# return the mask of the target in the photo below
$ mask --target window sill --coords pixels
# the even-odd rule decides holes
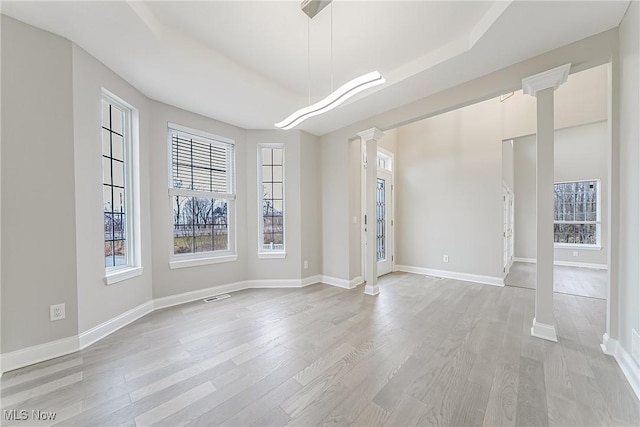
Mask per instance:
[[[257,253],[259,259],[282,259],[286,258],[286,252],[258,252],[258,255]]]
[[[130,267],[110,272],[108,272],[104,278],[106,285],[110,285],[133,278],[142,275],[143,267]]]
[[[584,250],[600,251],[603,248],[599,245],[590,245],[570,244],[554,244],[554,249],[563,249]]]
[[[170,269],[175,269],[191,267],[229,262],[237,261],[237,255],[224,255],[220,256],[199,258],[175,259],[170,261],[169,264]]]

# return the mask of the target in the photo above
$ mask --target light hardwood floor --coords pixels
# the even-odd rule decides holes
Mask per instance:
[[[564,293],[574,295],[603,299],[607,299],[608,295],[608,274],[606,270],[561,266],[554,266],[554,292]],[[536,263],[514,262],[509,273],[505,279],[505,283],[509,286],[515,286],[535,289],[536,285]]]
[[[209,304],[196,302],[152,313],[81,352],[8,373],[1,380],[2,409],[55,411],[60,425],[334,425],[536,425],[639,425],[640,405],[613,358],[604,355],[598,346],[604,330],[605,301],[555,293],[555,303],[559,342],[555,344],[531,337],[529,331],[533,315],[534,293],[528,289],[512,287],[503,288],[395,272],[380,280],[381,295],[374,297],[363,295],[362,288],[347,290],[319,284],[302,289],[241,291],[226,300]],[[29,425],[40,424],[30,421],[3,424]]]

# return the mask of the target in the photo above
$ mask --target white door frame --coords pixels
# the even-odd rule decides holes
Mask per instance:
[[[366,282],[366,237],[365,228],[370,224],[365,224],[366,210],[366,146],[365,142],[361,140],[361,225],[361,276]],[[395,184],[396,176],[395,157],[393,153],[378,146],[377,151],[390,159],[391,185],[391,208],[390,210],[391,216],[390,220],[392,225],[389,229],[392,235],[387,249],[392,257],[392,271],[395,271],[395,207]]]

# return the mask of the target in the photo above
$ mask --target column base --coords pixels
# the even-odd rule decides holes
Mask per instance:
[[[611,356],[615,356],[617,345],[618,347],[618,341],[614,339],[611,338],[608,333],[605,333],[602,338],[602,342],[600,345],[603,352],[603,353]]]
[[[364,293],[368,295],[374,296],[379,294],[379,287],[376,283],[376,285],[372,285],[366,284],[365,287]]]
[[[557,337],[556,330],[554,325],[544,324],[536,321],[536,318],[533,318],[533,324],[531,330],[531,336],[532,336],[547,340],[554,342],[558,342]]]

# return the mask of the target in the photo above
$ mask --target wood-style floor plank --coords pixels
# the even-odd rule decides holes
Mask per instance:
[[[529,336],[534,310],[534,291],[525,288],[492,286],[397,272],[380,278],[380,296],[365,296],[360,288],[349,290],[318,284],[300,289],[259,289],[233,293],[229,299],[209,304],[198,301],[153,312],[82,351],[5,374],[0,381],[0,410],[40,410],[57,412],[56,422],[63,426],[210,425],[246,426],[285,425],[466,425],[505,426],[640,425],[640,405],[614,359],[603,354],[599,346],[605,326],[606,302],[599,299],[555,293],[554,300],[559,343],[552,343]],[[55,422],[25,423],[4,420],[3,425],[47,425]],[[581,283],[581,290],[594,289],[587,283]]]

